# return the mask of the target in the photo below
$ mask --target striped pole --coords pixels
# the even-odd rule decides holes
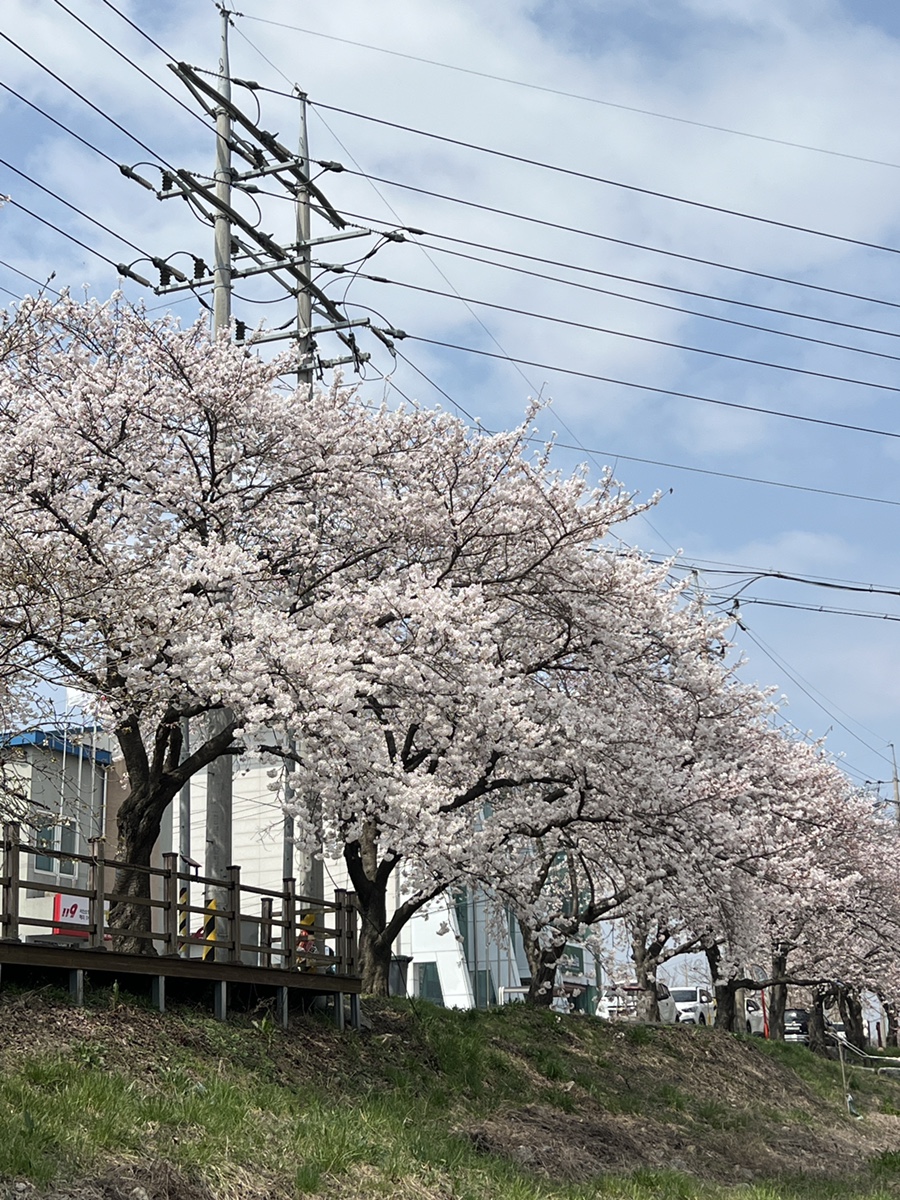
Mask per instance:
[[[210,960],[215,961],[215,944],[217,939],[216,928],[216,917],[217,901],[214,897],[209,899],[206,909],[207,914],[203,929],[203,936],[206,940],[202,954],[202,961]]]
[[[190,953],[190,948],[186,941],[188,935],[188,922],[189,892],[187,884],[183,883],[179,895],[179,912],[178,923],[179,951],[182,956],[188,957]]]

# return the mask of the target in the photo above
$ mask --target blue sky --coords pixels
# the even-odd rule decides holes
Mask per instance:
[[[362,391],[373,400],[405,393],[428,405],[452,403],[494,429],[519,421],[530,394],[550,399],[539,431],[558,434],[560,467],[611,465],[623,484],[644,496],[665,493],[654,511],[620,534],[653,555],[674,555],[721,611],[741,600],[735,643],[749,660],[744,674],[788,694],[785,717],[802,730],[822,734],[856,781],[890,779],[890,741],[900,741],[900,621],[898,596],[844,588],[899,590],[900,434],[900,261],[900,13],[889,3],[758,0],[667,0],[603,3],[449,0],[336,0],[328,6],[245,0],[232,36],[232,73],[284,92],[296,82],[311,95],[311,154],[351,168],[319,179],[334,205],[375,229],[409,224],[437,235],[383,248],[362,268],[395,283],[333,277],[327,290],[354,317],[376,312],[413,336],[399,345],[416,369],[361,333],[373,356]],[[105,297],[117,284],[115,268],[37,219],[47,220],[116,263],[180,251],[211,255],[210,235],[179,200],[159,203],[99,155],[7,92],[0,95],[6,136],[0,186],[16,202],[0,211],[0,286],[19,294],[34,287],[17,271]],[[53,1],[6,0],[0,30],[120,124],[116,128],[7,41],[0,43],[1,79],[117,162],[157,160],[209,173],[214,150],[209,129],[98,40],[93,29],[196,112],[159,51],[100,0],[65,0],[89,31]],[[114,2],[176,58],[214,69],[218,56],[218,15],[211,3],[142,5]],[[341,108],[607,180],[583,179],[368,122],[332,109]],[[260,91],[261,122],[292,147],[297,137],[296,102]],[[251,325],[286,321],[291,304],[256,305],[276,293],[248,283],[234,311]],[[290,206],[261,197],[262,227],[290,241]],[[557,283],[448,254],[447,249],[555,276]],[[349,261],[373,245],[362,241],[329,248],[322,261]],[[417,338],[469,347],[486,356],[447,350]],[[234,98],[256,116],[254,96],[238,88]],[[803,582],[754,577],[759,570],[801,577]],[[109,233],[59,202],[59,196],[108,227]],[[192,299],[173,308],[189,321],[198,311]],[[398,183],[447,195],[447,200],[400,188]],[[853,609],[874,619],[808,609]],[[503,354],[542,366],[504,363]],[[528,215],[524,222],[486,208]]]

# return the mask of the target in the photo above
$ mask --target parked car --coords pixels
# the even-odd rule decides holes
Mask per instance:
[[[787,1041],[808,1044],[809,1040],[809,1013],[806,1009],[798,1008],[787,1008],[784,1014],[784,1040]]]
[[[712,995],[705,987],[697,986],[671,987],[671,996],[675,1003],[678,1014],[678,1020],[682,1023],[691,1023],[701,1025],[712,1024],[714,1020],[714,1003]]]

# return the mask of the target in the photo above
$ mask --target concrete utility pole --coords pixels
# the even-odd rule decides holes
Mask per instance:
[[[310,384],[312,380],[312,359],[314,346],[311,333],[312,319],[312,296],[308,285],[311,279],[311,235],[309,190],[305,182],[297,186],[296,199],[296,233],[299,271],[307,278],[307,286],[297,288],[297,332],[298,382],[301,386]],[[310,170],[307,125],[307,95],[297,88],[300,105],[300,126],[298,152],[298,159],[302,174],[308,179]]]
[[[280,141],[232,102],[232,82],[255,92],[259,84],[231,78],[228,48],[229,27],[235,15],[221,3],[221,53],[216,87],[185,61],[168,65],[208,117],[215,119],[216,153],[213,184],[185,169],[162,170],[158,200],[189,199],[192,209],[214,227],[214,264],[211,272],[201,256],[193,254],[193,278],[188,277],[167,258],[151,258],[161,277],[156,295],[213,288],[213,334],[221,337],[232,331],[232,288],[235,280],[263,276],[296,304],[296,326],[248,335],[245,321],[234,320],[234,338],[249,345],[285,339],[295,340],[298,353],[297,379],[300,386],[311,384],[316,372],[346,363],[358,370],[371,356],[359,349],[354,330],[364,326],[390,350],[401,331],[376,328],[369,317],[350,319],[312,277],[313,266],[323,274],[344,272],[344,265],[313,262],[312,249],[355,238],[378,236],[401,242],[403,233],[385,234],[359,226],[351,228],[311,178],[306,122],[306,95],[297,87],[300,121],[298,154],[291,153]],[[232,760],[226,753],[209,766],[207,774],[206,874],[225,880],[232,858]],[[235,207],[243,195],[259,192],[278,185],[295,201],[296,243],[281,245]],[[300,894],[322,896],[323,863],[315,856],[300,874]],[[190,860],[190,784],[181,792],[179,852]],[[342,357],[323,359],[317,351],[316,336],[329,333],[339,338],[346,352]],[[294,876],[293,821],[284,819],[283,858],[286,877]],[[223,708],[207,719],[205,737],[223,731],[233,715]],[[330,234],[311,236],[311,213],[332,225]],[[122,166],[123,174],[151,190],[156,190],[131,167]],[[316,796],[303,797],[314,823],[318,823]],[[149,283],[124,263],[119,271],[149,287]],[[321,162],[321,168],[341,171],[339,163]],[[236,171],[233,160],[242,160]]]
[[[221,56],[219,66],[219,92],[223,102],[218,107],[216,114],[215,197],[218,203],[214,223],[214,247],[213,334],[217,337],[227,334],[231,321],[231,222],[228,214],[231,207],[232,174],[231,149],[232,123],[228,108],[232,99],[228,50],[229,12],[222,6]],[[225,753],[208,765],[207,773],[205,873],[224,882],[232,859],[233,774],[231,756]],[[209,713],[208,730],[210,737],[223,731],[233,718],[230,710],[222,709]],[[224,897],[224,893],[215,897],[220,908]]]

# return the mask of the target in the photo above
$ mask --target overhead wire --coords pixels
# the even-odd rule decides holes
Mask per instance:
[[[201,124],[208,133],[211,128],[207,122],[196,110],[191,108],[141,67],[123,51],[116,46],[106,38],[95,28],[86,22],[69,8],[62,0],[52,0],[56,5],[62,9],[80,25],[127,63],[144,78]],[[134,23],[129,20],[129,24],[136,29]],[[124,16],[115,9],[119,16]],[[113,8],[111,4],[107,6]]]
[[[141,27],[134,22],[124,13],[109,0],[100,0],[103,4],[117,15],[124,21],[134,30],[150,43],[164,55],[174,61],[174,56],[169,53],[166,49]]]
[[[568,91],[524,80],[517,79],[454,64],[447,63],[396,50],[248,14],[242,14],[246,19],[287,29],[320,38],[431,66],[564,98],[570,99],[666,121],[785,147],[893,169],[900,169],[900,163],[747,131],[617,102],[602,98]],[[275,89],[263,88],[260,84],[260,89],[283,95]]]
[[[497,207],[376,175],[341,167],[341,171],[379,183],[480,211],[487,212],[527,223],[600,241],[734,273],[800,288],[827,295],[831,295],[900,310],[900,302],[862,294],[721,262],[629,240]]]
[[[311,106],[387,127],[464,149],[573,178],[715,213],[863,248],[891,254],[900,254],[900,247],[865,240],[763,216],[604,177],[459,139],[320,102],[309,100]]]
[[[61,294],[50,286],[50,280],[54,277],[53,273],[46,281],[42,281],[30,275],[9,263],[0,259],[0,266],[5,268],[20,276],[29,282],[34,284],[38,287],[51,293],[57,296]],[[22,299],[20,296],[16,298]]]
[[[120,265],[110,258],[52,222],[29,209],[18,200],[10,199],[8,203],[80,247],[115,268],[118,273]]]
[[[878,358],[900,361],[900,356],[880,351],[750,322],[660,301],[549,274],[440,246],[430,246],[431,250],[471,262],[494,267],[517,274],[559,284],[574,289],[714,322],[753,331]],[[702,296],[719,303],[760,309],[797,319],[814,321],[893,338],[900,338],[900,332],[880,329],[746,303],[739,300],[720,297],[624,276],[615,276],[607,272],[596,271],[591,273],[617,278],[643,286]],[[568,264],[560,264],[574,271],[591,269]]]
[[[403,288],[438,297],[449,298],[507,313],[540,320],[544,322],[641,342],[647,344],[719,358],[725,360],[864,387],[898,393],[900,386],[848,377],[791,365],[778,363],[662,339],[537,312],[469,296],[465,298],[457,293],[452,295],[425,286],[359,272],[357,276],[378,284]],[[900,361],[900,356],[884,355],[891,360]]]
[[[144,257],[150,258],[146,251],[126,237],[84,211],[4,159],[0,157],[0,165],[12,171],[23,179],[75,213],[117,239]]]
[[[0,29],[0,37],[11,45],[43,71],[49,75],[59,84],[74,95],[96,113],[136,144],[153,158],[162,163],[171,171],[175,171],[174,167],[139,138],[128,130],[115,119],[92,102],[77,89],[66,81],[49,67],[31,54]]]
[[[666,388],[656,385],[637,383],[578,369],[520,358],[513,360],[538,369],[547,370],[574,377],[612,384],[616,386],[749,412],[754,412],[779,418],[871,435],[900,439],[900,432],[886,430],[773,409]],[[503,359],[507,357],[486,350],[407,333],[407,339],[429,345],[493,359]]]
[[[793,668],[755,633],[745,627],[743,631],[752,642],[781,670],[785,672],[790,680],[803,691],[805,695],[853,738],[884,761],[890,764],[890,758],[856,733],[822,702],[824,700],[838,712],[867,732],[871,737],[878,738],[876,733],[855,720],[855,718],[831,700]],[[823,698],[817,700],[817,695]]]
[[[900,614],[880,613],[875,613],[864,610],[842,609],[831,606],[806,604],[797,602],[779,601],[770,598],[756,597],[743,597],[740,603],[742,609],[748,605],[753,604],[765,607],[773,607],[828,615],[845,616],[857,618],[890,622],[900,622]]]
[[[85,146],[93,151],[119,170],[121,165],[111,156],[35,103],[23,95],[0,78],[0,86],[10,93],[23,103]]]
[[[640,457],[616,451],[593,448],[592,453],[606,458],[626,461],[741,482],[842,499],[846,499],[900,508],[900,500],[869,496],[863,494],[840,491],[778,480],[774,480],[705,468]],[[558,440],[555,444],[561,449],[578,450],[585,449],[579,444],[569,444]]]
[[[740,625],[741,632],[763,652],[816,707],[860,744],[886,762],[891,763],[886,755],[868,742],[835,715],[834,709],[878,741],[879,735],[858,721],[807,680],[770,647],[741,620]],[[864,773],[851,767],[851,772],[864,777]],[[786,718],[781,714],[783,720],[790,725]],[[700,593],[702,599],[706,593]],[[790,726],[800,733],[795,726]]]

